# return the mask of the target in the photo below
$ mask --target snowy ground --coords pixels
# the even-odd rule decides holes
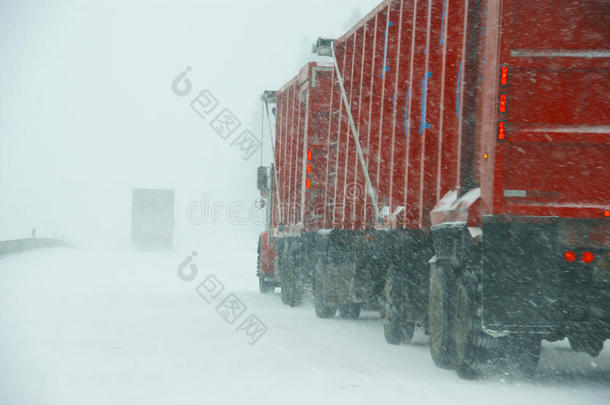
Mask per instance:
[[[497,377],[479,382],[462,381],[452,371],[437,369],[430,358],[425,335],[418,334],[414,345],[393,347],[385,343],[378,314],[365,312],[359,321],[317,319],[310,305],[292,309],[282,304],[279,295],[265,296],[258,294],[255,273],[255,237],[249,243],[220,241],[213,246],[201,248],[197,257],[198,275],[194,281],[184,281],[177,277],[176,268],[188,253],[143,253],[128,251],[109,253],[71,249],[48,249],[0,259],[0,405],[55,404],[310,404],[314,403],[351,404],[490,404],[608,404],[610,397],[610,350],[606,349],[597,359],[571,352],[566,342],[544,345],[539,373],[531,383]],[[206,275],[213,273],[226,288],[217,300],[233,292],[247,307],[246,313],[231,326],[194,290]],[[269,329],[254,345],[248,344],[248,337],[235,329],[248,314],[255,314]]]

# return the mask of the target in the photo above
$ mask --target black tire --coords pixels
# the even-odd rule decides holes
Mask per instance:
[[[339,314],[341,318],[348,319],[358,319],[360,315],[361,309],[361,304],[359,303],[350,303],[348,304],[343,304],[339,306]]]
[[[282,300],[284,304],[291,306],[295,306],[294,301],[294,288],[292,280],[291,282],[291,277],[289,273],[288,266],[286,266],[280,276],[281,294]]]
[[[437,367],[449,369],[454,367],[455,361],[455,345],[453,337],[453,308],[451,291],[453,286],[451,275],[445,272],[451,269],[444,268],[438,260],[436,264],[431,266],[430,279],[428,315],[428,322],[427,327],[430,340],[430,352],[433,360]]]
[[[286,304],[292,307],[295,307],[301,303],[303,295],[303,289],[301,284],[298,279],[298,274],[297,261],[294,252],[287,252],[286,263],[282,287],[286,287],[287,292],[286,299]]]
[[[273,282],[265,281],[262,276],[259,276],[259,291],[263,294],[273,294],[275,290],[275,288],[273,284]]]
[[[481,326],[481,320],[478,314],[480,300],[477,297],[477,285],[474,276],[464,272],[457,280],[457,289],[454,315],[455,365],[457,373],[463,379],[476,379],[485,375],[497,362],[493,360],[502,357],[502,349],[499,345],[500,341],[484,333]]]
[[[288,273],[289,269],[288,268],[289,264],[286,255],[285,249],[280,252],[279,261],[280,265],[279,272],[280,286],[281,292],[280,290],[281,299],[284,304],[288,305],[290,298],[290,288],[288,280]]]
[[[284,304],[288,305],[289,299],[289,293],[288,288],[286,284],[285,277],[285,275],[281,274],[280,275],[280,293],[281,299]]]
[[[261,243],[259,238],[259,244],[257,264],[257,271],[259,282],[259,291],[263,294],[270,294],[274,292],[274,287],[273,282],[265,281],[263,277],[262,266],[262,254],[260,245]]]
[[[314,306],[316,315],[320,318],[326,319],[327,318],[331,318],[335,316],[337,310],[337,306],[328,305],[325,301],[323,291],[324,291],[323,278],[318,268],[314,276],[313,284]]]
[[[602,350],[604,345],[604,338],[600,338],[593,334],[587,335],[583,335],[571,336],[568,338],[570,346],[574,351],[586,353],[593,357],[597,357]]]
[[[400,275],[393,268],[389,268],[386,280],[384,291],[385,299],[385,307],[383,313],[383,318],[384,334],[386,341],[390,344],[397,345],[401,343],[411,343],[414,333],[415,323],[403,320],[403,300],[402,281]]]

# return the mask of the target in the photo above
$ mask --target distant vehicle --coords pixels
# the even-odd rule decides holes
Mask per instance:
[[[174,214],[174,190],[154,189],[133,189],[132,206],[132,219],[131,228],[132,242],[136,247],[153,248],[162,247],[171,248],[173,244],[173,233],[175,221]]]

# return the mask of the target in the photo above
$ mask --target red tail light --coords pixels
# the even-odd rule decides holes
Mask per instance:
[[[310,160],[311,160],[312,156],[312,154],[311,150],[308,150],[307,153],[307,159]]]
[[[604,216],[606,217],[610,217],[610,210],[605,210],[604,212]]]
[[[307,174],[310,174],[311,172],[311,166],[309,163],[307,166]]]
[[[501,67],[500,76],[500,85],[504,86],[507,85],[508,79],[508,66],[503,66]]]
[[[507,98],[506,94],[500,94],[499,105],[499,112],[501,113],[505,113],[506,111]]]
[[[505,138],[505,122],[503,121],[499,121],[498,124],[498,140],[503,141]]]
[[[594,257],[595,258],[593,253],[588,251],[584,251],[581,256],[581,260],[585,263],[590,263],[594,261]]]
[[[564,259],[568,262],[573,262],[575,261],[577,256],[576,256],[575,252],[571,251],[566,251],[564,254]]]
[[[310,187],[310,179],[306,179],[306,188],[309,189]]]

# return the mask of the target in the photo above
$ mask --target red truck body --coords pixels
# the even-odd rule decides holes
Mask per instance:
[[[323,189],[317,179],[324,175],[326,154],[326,146],[329,118],[330,89],[333,65],[313,62],[304,66],[299,74],[274,93],[273,98],[276,105],[274,164],[271,170],[268,188],[270,205],[268,228],[261,236],[259,243],[259,274],[261,281],[261,289],[268,290],[274,285],[280,285],[279,272],[275,268],[281,264],[277,253],[283,249],[282,240],[299,238],[303,232],[313,232],[322,229]]]
[[[277,117],[276,128],[275,161],[277,165],[277,176],[279,184],[279,204],[275,201],[272,228],[277,230],[281,217],[282,232],[297,234],[305,230],[316,230],[321,229],[320,219],[315,211],[321,203],[317,198],[321,189],[317,179],[322,176],[324,169],[321,164],[325,159],[326,138],[329,119],[329,89],[331,84],[332,66],[327,64],[310,63],[303,67],[298,75],[276,92]],[[317,164],[311,164],[315,160]],[[280,209],[281,213],[276,212]]]
[[[424,325],[431,336],[432,359],[440,366],[457,368],[461,375],[474,375],[484,359],[471,342],[485,340],[530,354],[523,361],[531,366],[541,339],[569,338],[573,348],[596,355],[610,335],[610,192],[608,170],[610,155],[610,6],[609,0],[564,0],[557,2],[530,0],[386,0],[329,46],[334,69],[325,68],[319,103],[302,103],[297,77],[278,92],[275,161],[278,171],[282,227],[274,204],[273,226],[302,240],[278,268],[293,268],[295,274],[312,271],[301,283],[311,284],[318,316],[331,316],[338,305],[345,317],[357,317],[356,305],[380,301],[386,338],[391,344],[411,339],[414,325]],[[318,51],[323,52],[328,43],[318,41]]]

